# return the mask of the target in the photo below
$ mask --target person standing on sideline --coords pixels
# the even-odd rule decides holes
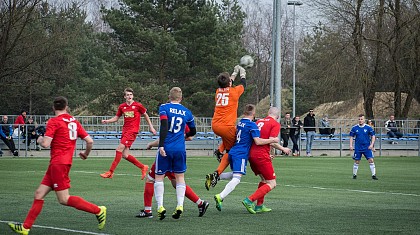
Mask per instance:
[[[216,204],[216,209],[221,211],[222,207],[222,203],[225,198],[231,193],[240,182],[242,175],[246,175],[246,167],[248,159],[251,146],[254,141],[256,145],[264,145],[274,143],[279,143],[279,138],[277,137],[268,139],[264,139],[260,138],[260,132],[258,127],[256,123],[252,121],[255,116],[255,105],[247,104],[243,114],[244,116],[237,125],[236,137],[237,136],[235,144],[229,152],[229,161],[232,172],[230,172],[230,182],[226,185],[224,189],[220,194],[216,194],[214,197]]]
[[[2,130],[3,134],[4,135],[0,134],[0,137],[2,140],[7,146],[14,156],[18,156],[19,154],[17,150],[16,149],[14,141],[12,135],[13,137],[13,129],[12,125],[8,123],[8,116],[4,115],[1,122],[2,126],[1,127],[1,132]]]
[[[354,151],[353,160],[354,158],[353,175],[353,179],[357,179],[357,173],[362,154],[363,154],[368,161],[372,175],[372,180],[379,180],[376,176],[376,170],[374,160],[374,156],[372,151],[375,141],[375,133],[372,127],[365,124],[365,118],[363,114],[360,114],[358,118],[358,125],[353,126],[350,132],[350,150]],[[356,145],[353,145],[354,140]]]
[[[149,117],[147,113],[146,114],[147,110],[141,103],[134,101],[134,94],[133,89],[127,87],[124,91],[124,97],[126,102],[120,105],[116,114],[113,118],[106,120],[102,120],[102,123],[105,124],[117,122],[121,116],[124,116],[124,122],[121,139],[116,151],[115,157],[112,163],[110,169],[106,172],[99,175],[103,178],[113,178],[114,172],[120,161],[122,157],[136,166],[140,169],[142,174],[141,179],[143,180],[146,175],[148,171],[148,165],[144,165],[133,156],[129,154],[129,150],[136,138],[139,131],[140,123],[140,117],[143,116],[148,124],[151,132],[155,135],[157,133],[153,126]]]
[[[372,120],[369,119],[367,122],[367,125],[371,126],[374,130],[376,129],[374,129],[375,125]],[[376,152],[376,150],[374,146],[373,145],[372,151],[375,152]]]
[[[67,112],[68,106],[68,100],[64,97],[56,97],[53,103],[53,109],[55,113],[55,117],[50,119],[47,126],[45,137],[39,137],[38,142],[42,147],[47,148],[51,146],[50,155],[51,158],[48,169],[38,188],[35,192],[34,200],[32,205],[23,224],[17,223],[8,223],[9,227],[15,232],[21,234],[28,234],[38,216],[43,208],[44,200],[48,193],[54,190],[60,204],[78,209],[96,215],[98,222],[98,228],[103,229],[106,222],[106,206],[98,206],[83,199],[83,198],[76,196],[69,195],[70,181],[69,173],[72,165],[73,155],[76,145],[76,141],[78,137],[86,142],[86,150],[79,153],[80,159],[86,160],[93,146],[93,141],[78,121]]]
[[[214,133],[222,138],[222,143],[218,151],[217,149],[215,155],[221,156],[220,163],[214,172],[206,175],[205,188],[208,190],[216,185],[220,174],[226,169],[229,164],[228,153],[235,143],[236,137],[236,126],[238,105],[240,96],[242,95],[246,86],[246,73],[245,69],[238,65],[234,67],[234,71],[231,76],[226,72],[220,74],[217,78],[219,87],[216,91],[215,100],[215,106],[214,115],[212,119],[212,129]],[[237,86],[231,87],[238,73],[241,78],[241,84]],[[222,155],[223,150],[220,149],[223,148],[227,151]]]
[[[292,127],[290,130],[290,136],[292,140],[293,144],[292,153],[293,156],[298,156],[300,155],[299,144],[300,135],[300,131],[303,126],[303,124],[300,120],[300,116],[297,116],[292,119]]]
[[[245,198],[242,203],[251,214],[267,212],[272,211],[263,204],[265,196],[276,187],[276,176],[272,162],[272,156],[270,156],[270,150],[272,146],[282,151],[286,154],[290,154],[290,149],[286,147],[283,147],[277,143],[269,145],[258,145],[254,142],[251,147],[249,155],[249,160],[252,171],[261,178],[258,188],[253,194]],[[279,135],[280,125],[277,120],[279,119],[279,109],[276,107],[271,107],[268,112],[268,116],[262,119],[259,119],[256,123],[260,131],[260,138],[265,139],[275,138]],[[254,205],[253,201],[257,201],[256,205]]]
[[[281,124],[281,137],[283,141],[283,147],[288,147],[288,145],[290,134],[290,129],[292,126],[292,122],[291,118],[290,113],[286,113],[284,119]]]
[[[182,99],[182,90],[178,87],[173,87],[169,93],[169,97],[170,103],[162,104],[159,109],[160,121],[159,148],[156,158],[155,181],[154,185],[155,197],[158,209],[157,211],[159,219],[162,220],[166,217],[166,210],[163,205],[164,187],[163,181],[166,173],[173,172],[175,176],[176,185],[177,206],[171,217],[178,220],[183,212],[183,206],[186,189],[186,185],[184,177],[187,168],[186,163],[186,158],[185,139],[195,135],[196,133],[194,118],[190,110],[185,107],[180,103]],[[190,127],[190,131],[184,135],[186,126]]]
[[[310,109],[308,114],[307,115],[304,119],[304,130],[306,133],[306,155],[310,157],[312,157],[312,145],[314,140],[315,134],[316,124],[314,110],[312,109]]]

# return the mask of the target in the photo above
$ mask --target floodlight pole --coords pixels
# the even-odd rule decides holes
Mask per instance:
[[[293,87],[293,117],[297,116],[296,115],[296,54],[295,35],[296,22],[295,11],[295,7],[298,6],[302,5],[302,3],[298,1],[288,1],[287,5],[293,5],[293,83],[292,81]]]

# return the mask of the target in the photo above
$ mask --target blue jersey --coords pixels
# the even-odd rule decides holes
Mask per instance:
[[[376,135],[372,127],[368,125],[365,124],[361,126],[357,125],[353,126],[350,132],[350,136],[355,138],[355,152],[364,151],[368,150],[368,148],[371,142],[371,137]]]
[[[244,159],[248,159],[249,153],[250,148],[253,142],[253,138],[258,137],[260,137],[260,132],[258,127],[255,122],[253,122],[249,119],[242,118],[237,125],[236,137],[236,141],[234,145],[230,151],[229,150],[229,155],[231,155],[234,157],[239,157]]]
[[[176,103],[167,103],[161,105],[159,109],[160,119],[168,119],[168,133],[166,137],[164,142],[164,146],[165,150],[178,151],[185,151],[185,140],[184,133],[186,124],[191,128],[195,126],[194,118],[190,110],[180,104]]]

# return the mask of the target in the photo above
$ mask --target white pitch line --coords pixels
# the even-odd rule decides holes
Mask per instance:
[[[395,192],[382,192],[365,190],[349,189],[344,189],[330,188],[311,186],[303,186],[287,185],[283,185],[287,187],[302,188],[309,188],[323,190],[341,191],[356,192],[362,193],[379,194],[385,194],[396,195],[407,196],[411,196],[420,197],[420,195],[416,194],[407,193]]]
[[[33,227],[43,228],[47,229],[63,231],[70,232],[86,234],[99,235],[109,235],[111,234],[99,233],[92,232],[86,231],[77,230],[62,228],[47,226],[37,225],[33,225]],[[13,222],[14,224],[14,221],[6,221],[0,220],[1,223],[8,223]]]
[[[340,191],[357,192],[361,193],[380,194],[388,194],[392,195],[409,196],[420,197],[420,195],[416,194],[409,193],[393,192],[381,192],[365,190],[349,189],[330,188],[315,186],[304,186],[288,185],[284,185],[283,186],[287,187],[302,188],[308,188],[322,190]],[[71,171],[73,172],[91,174],[99,174],[98,172],[82,171]],[[114,175],[125,176],[131,176],[138,177],[141,175],[133,174],[116,174]],[[241,184],[250,184],[255,185],[259,183],[254,183],[243,181],[241,181]],[[184,179],[191,180],[196,180],[196,178],[186,178]],[[282,185],[278,185],[281,187]]]

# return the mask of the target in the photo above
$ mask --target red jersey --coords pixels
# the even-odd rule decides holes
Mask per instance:
[[[76,141],[78,137],[85,139],[88,135],[87,133],[81,125],[75,118],[68,114],[62,114],[58,116],[50,119],[49,119],[47,124],[45,136],[52,139],[51,145],[50,158],[50,164],[72,164],[72,160],[75,149]]]
[[[121,104],[118,109],[116,116],[120,117],[124,115],[124,119],[123,132],[134,132],[138,133],[139,131],[140,121],[141,115],[142,115],[147,112],[147,110],[141,103],[137,102],[134,101],[130,106],[126,103]]]
[[[276,120],[269,116],[266,117],[266,118],[258,120],[256,123],[260,130],[260,138],[267,139],[270,137],[278,137],[280,130],[281,125]],[[269,144],[265,145],[256,145],[254,141],[253,143],[250,150],[250,155],[255,156],[266,156],[270,154],[270,146]]]
[[[232,126],[236,126],[237,116],[238,103],[240,97],[244,91],[244,85],[239,85],[234,87],[219,88],[216,90],[215,101],[215,108],[214,115],[212,121],[212,125]]]

